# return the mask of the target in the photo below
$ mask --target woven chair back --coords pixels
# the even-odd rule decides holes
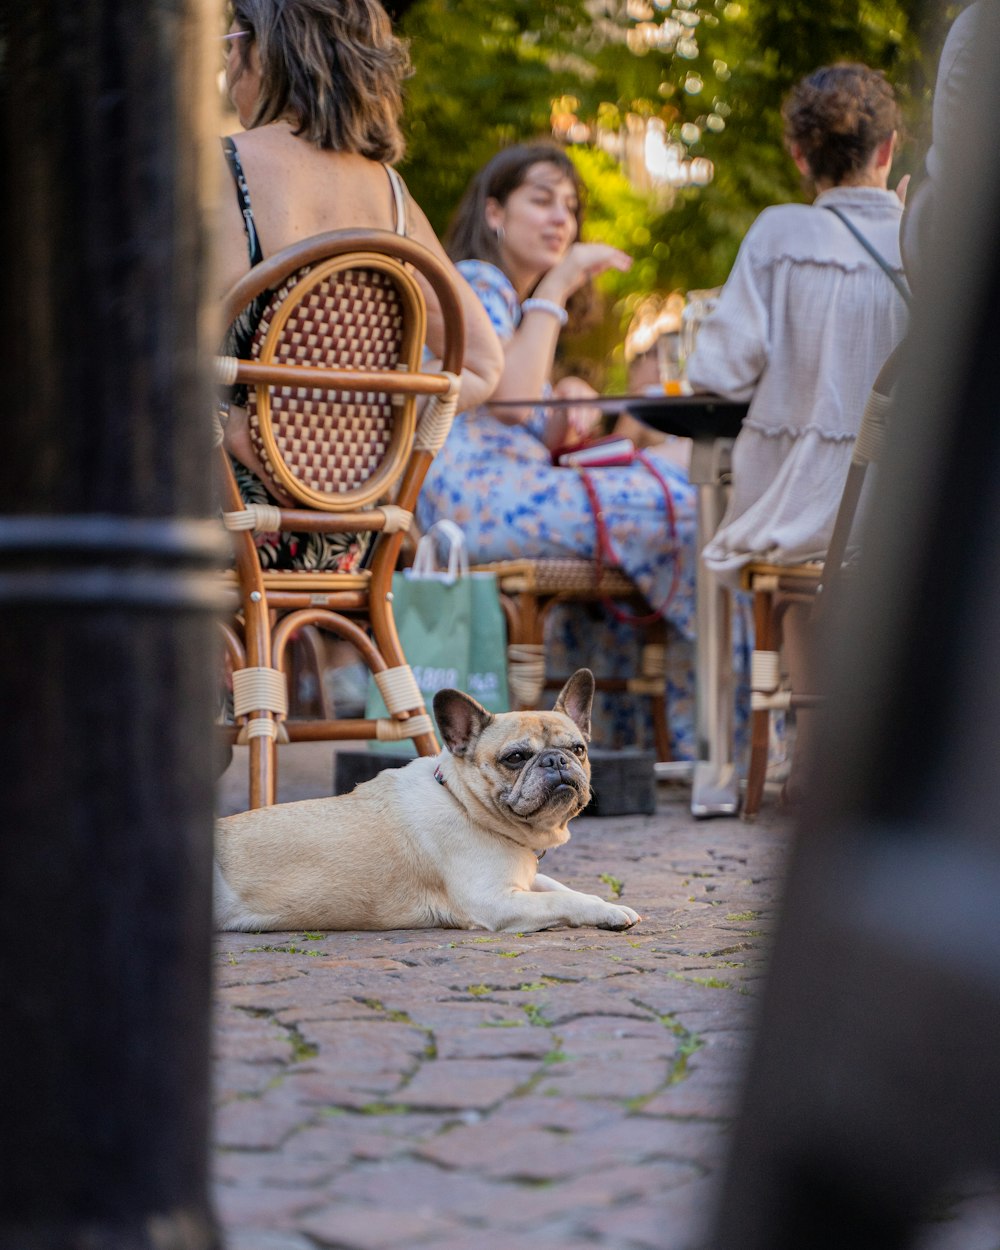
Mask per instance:
[[[388,493],[404,470],[415,432],[415,395],[392,395],[375,389],[334,391],[300,387],[259,385],[248,390],[249,435],[268,475],[301,504],[327,511],[348,511],[370,505]],[[373,372],[419,369],[426,328],[426,309],[422,293],[410,272],[393,258],[373,253],[354,253],[307,265],[288,276],[272,294],[253,340],[251,356],[262,363],[313,366]]]

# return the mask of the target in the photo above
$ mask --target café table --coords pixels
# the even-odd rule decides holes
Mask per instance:
[[[739,785],[733,758],[733,719],[734,699],[732,657],[731,605],[729,594],[698,559],[696,575],[695,706],[697,754],[692,773],[691,813],[697,818],[735,815],[739,808]],[[603,396],[585,403],[611,415],[627,412],[656,431],[692,439],[689,479],[697,489],[696,545],[699,553],[719,525],[725,506],[732,445],[749,405],[710,394],[674,395],[648,394]],[[677,764],[656,764],[658,776],[677,776]],[[545,407],[583,406],[580,400],[545,400]],[[490,408],[525,407],[525,401],[492,402]]]

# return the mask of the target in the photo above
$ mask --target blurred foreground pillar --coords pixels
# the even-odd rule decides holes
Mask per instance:
[[[0,702],[3,714],[0,790],[0,993],[4,1037],[0,1067],[0,1247],[4,1250],[205,1250],[218,1245],[207,1199],[209,960],[212,784],[213,578],[219,548],[209,513],[208,394],[199,373],[197,332],[205,275],[201,176],[213,69],[206,59],[209,10],[197,0],[40,0],[0,9],[0,77],[3,417],[0,481]]]

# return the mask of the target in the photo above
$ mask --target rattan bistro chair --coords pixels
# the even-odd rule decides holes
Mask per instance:
[[[420,244],[390,232],[349,230],[318,235],[279,252],[252,269],[226,296],[224,310],[227,325],[261,293],[272,292],[247,360],[219,356],[216,375],[221,384],[247,383],[250,436],[268,475],[297,503],[293,509],[244,504],[227,454],[219,447],[225,523],[232,534],[240,612],[222,630],[232,666],[236,740],[248,743],[251,808],[275,802],[277,740],[412,739],[420,755],[439,751],[430,718],[400,647],[392,613],[391,577],[427,468],[447,436],[455,408],[464,347],[464,327],[459,300],[445,267]],[[381,719],[290,720],[285,655],[293,634],[317,626],[352,644],[372,671],[391,715]],[[367,568],[354,572],[269,571],[262,569],[253,532],[375,532],[374,553]],[[440,374],[421,371],[426,331],[426,306],[414,269],[429,281],[442,309],[446,335]],[[430,397],[418,417],[417,397]]]
[[[635,615],[637,628],[642,631],[639,671],[627,678],[596,678],[597,690],[649,697],[656,755],[660,763],[671,760],[666,692],[667,624],[661,616],[652,613],[645,597],[622,570],[585,559],[514,559],[477,566],[495,573],[508,628],[508,679],[512,697],[519,708],[539,708],[545,689],[560,689],[569,675],[547,672],[544,642],[545,618],[556,603],[593,603],[609,601],[626,603]]]
[[[827,610],[837,583],[849,566],[848,548],[868,469],[880,459],[885,440],[887,415],[899,368],[900,353],[898,347],[884,364],[869,395],[853,451],[829,546],[824,560],[784,566],[757,561],[746,566],[743,573],[743,586],[752,593],[756,644],[751,663],[751,745],[742,815],[751,819],[758,813],[763,797],[768,758],[770,718],[773,711],[816,707],[824,701],[821,693],[792,691],[782,677],[780,656],[783,614],[795,603],[811,604],[814,612]]]

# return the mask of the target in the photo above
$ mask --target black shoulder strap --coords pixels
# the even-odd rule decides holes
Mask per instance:
[[[249,261],[251,268],[263,261],[263,253],[257,232],[247,184],[238,153],[233,139],[228,136],[222,139],[223,151],[235,184],[240,211],[243,216],[248,245]]]
[[[909,306],[912,301],[911,294],[904,281],[877,249],[870,242],[867,238],[850,220],[842,211],[831,205],[821,205],[825,209],[833,214],[843,223],[856,239],[860,243],[887,275],[893,283],[904,302]]]

